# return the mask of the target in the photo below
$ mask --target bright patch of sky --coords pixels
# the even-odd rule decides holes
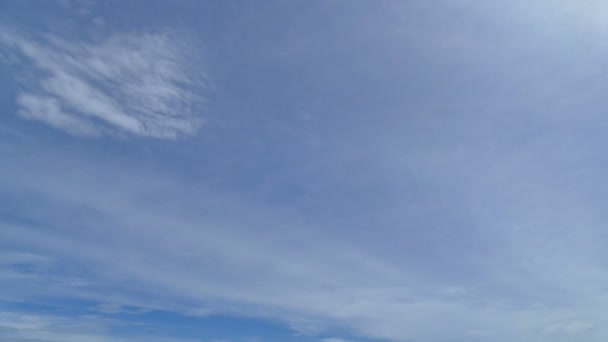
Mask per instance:
[[[187,1],[5,1],[0,1],[0,217],[0,340],[15,342],[205,341],[210,342],[300,341],[309,342],[597,341],[608,337],[608,264],[607,159],[606,76],[608,6],[601,1],[480,1]]]

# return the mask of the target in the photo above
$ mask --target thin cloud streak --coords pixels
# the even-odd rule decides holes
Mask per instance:
[[[605,166],[605,82],[586,82],[604,59],[604,47],[588,52],[592,37],[561,34],[584,24],[546,18],[546,9],[522,1],[516,6],[478,1],[482,9],[463,15],[473,1],[442,7],[438,18],[434,2],[410,2],[425,8],[415,11],[375,7],[335,30],[314,30],[314,40],[285,39],[298,47],[277,70],[296,69],[305,84],[335,84],[313,94],[334,94],[313,118],[321,123],[324,145],[312,155],[303,157],[297,148],[274,149],[285,137],[274,130],[233,130],[211,148],[180,144],[171,156],[145,162],[130,150],[114,159],[85,148],[74,154],[54,146],[18,147],[19,153],[5,154],[7,165],[0,169],[0,188],[7,207],[0,223],[0,247],[10,252],[0,256],[1,297],[11,300],[38,297],[84,299],[98,303],[97,312],[164,310],[191,316],[221,315],[263,318],[284,322],[297,332],[319,336],[346,336],[420,342],[598,341],[608,335],[605,309],[608,304],[607,233]],[[189,95],[151,81],[145,87],[124,87],[115,92],[97,85],[124,77],[135,80],[146,67],[134,67],[129,57],[108,55],[98,62],[73,61],[70,56],[126,44],[129,39],[118,35],[100,45],[83,45],[47,37],[44,42],[67,52],[57,57],[38,41],[20,38],[20,50],[25,56],[47,53],[50,59],[31,58],[44,70],[59,70],[17,97],[23,116],[40,117],[54,112],[52,123],[80,135],[115,132],[142,136],[144,125],[139,113],[167,113],[168,103],[195,101]],[[243,80],[260,88],[253,101],[234,95],[247,109],[241,117],[225,111],[222,120],[244,126],[277,117],[265,116],[283,82],[263,80],[235,68],[237,90]],[[253,158],[243,146],[258,139],[271,141]],[[163,79],[181,84],[170,63],[159,68]],[[261,62],[245,57],[237,60],[259,71]],[[257,99],[270,99],[268,107],[248,108]],[[92,124],[89,133],[70,117]],[[421,87],[425,96],[401,96]],[[347,75],[364,75],[365,83],[353,82]],[[213,157],[193,160],[180,156],[199,156],[204,151]],[[230,164],[222,164],[221,154],[230,154]],[[355,85],[354,97],[341,94]],[[126,103],[133,103],[134,112],[123,111]],[[373,99],[372,92],[394,94]],[[306,73],[294,66],[309,63]],[[392,21],[379,12],[390,9]],[[358,98],[371,103],[359,109]],[[136,34],[132,46],[143,43]],[[225,148],[234,139],[238,148]],[[389,49],[394,58],[383,59]]]
[[[0,337],[3,341],[12,342],[124,342],[136,340],[141,341],[164,342],[194,342],[188,339],[170,338],[141,334],[125,338],[114,332],[114,328],[123,326],[126,324],[115,320],[92,315],[85,315],[79,316],[75,315],[65,316],[49,314],[33,314],[7,310],[3,310],[0,314]]]
[[[39,217],[47,228],[17,224],[2,224],[3,243],[29,251],[31,255],[51,256],[59,269],[72,268],[76,274],[65,274],[53,281],[43,275],[29,287],[19,287],[19,281],[6,283],[15,297],[39,294],[58,296],[68,295],[115,305],[178,311],[187,314],[197,307],[219,314],[250,315],[283,320],[301,332],[317,334],[332,326],[347,328],[361,335],[395,340],[426,339],[444,340],[467,331],[470,337],[492,335],[495,341],[507,341],[509,336],[534,336],[540,340],[554,338],[558,334],[572,335],[592,333],[603,320],[588,315],[598,311],[601,303],[590,305],[595,290],[582,288],[577,291],[582,306],[573,307],[555,299],[537,307],[517,303],[518,297],[527,292],[539,300],[537,285],[546,293],[557,296],[562,290],[563,277],[594,271],[594,265],[564,258],[560,265],[569,272],[562,275],[556,268],[531,268],[538,275],[525,277],[527,284],[510,281],[527,265],[527,261],[517,259],[520,254],[529,257],[542,255],[527,249],[525,242],[513,235],[509,248],[497,248],[488,261],[488,268],[474,280],[478,287],[459,287],[458,283],[439,283],[406,267],[398,267],[398,260],[382,260],[374,256],[379,251],[349,245],[350,239],[326,227],[310,227],[297,215],[284,213],[280,207],[249,203],[239,198],[157,175],[131,174],[126,167],[115,165],[90,165],[66,161],[62,166],[54,156],[55,165],[42,171],[40,165],[48,164],[44,158],[22,158],[12,167],[2,172],[3,187],[17,193],[26,192],[39,199],[46,198],[52,201],[54,210],[40,210]],[[96,221],[72,217],[69,224],[52,213],[74,211],[96,212]],[[169,194],[181,188],[179,200],[161,196],[154,204],[136,200],[152,194]],[[525,286],[518,295],[505,296],[490,292],[515,285]],[[111,189],[97,182],[101,175],[117,180]],[[84,280],[76,284],[63,281],[77,275]],[[545,282],[545,276],[558,281],[553,286]],[[487,281],[495,282],[491,288],[481,287]],[[442,330],[436,330],[437,319],[442,321]],[[23,176],[28,182],[14,187]],[[201,211],[214,213],[213,217],[201,215]],[[190,210],[179,204],[188,201]],[[57,175],[69,180],[60,182]]]

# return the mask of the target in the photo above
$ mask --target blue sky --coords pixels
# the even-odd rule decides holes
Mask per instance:
[[[378,341],[417,342],[596,341],[607,338],[608,274],[607,153],[606,54],[607,6],[600,0],[424,1],[28,1],[0,1],[0,338],[12,342],[111,342],[134,341],[183,342],[374,342]]]

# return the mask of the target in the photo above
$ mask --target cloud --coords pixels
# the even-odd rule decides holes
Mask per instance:
[[[593,324],[586,322],[578,320],[571,320],[573,321],[562,322],[554,324],[547,328],[545,331],[547,334],[568,335],[573,335],[593,329]]]
[[[69,41],[49,35],[36,39],[5,31],[0,36],[0,43],[19,54],[37,70],[18,96],[17,103],[20,107],[19,114],[25,118],[39,121],[72,134],[82,136],[98,136],[102,134],[127,134],[160,138],[194,135],[202,124],[201,109],[206,88],[206,82],[200,59],[195,58],[192,45],[178,42],[179,38],[163,34],[119,34],[97,43]]]
[[[508,250],[497,248],[482,278],[478,275],[473,279],[476,286],[464,287],[454,280],[437,281],[413,269],[402,266],[399,259],[378,259],[378,250],[360,246],[326,225],[312,226],[298,215],[279,206],[253,203],[233,194],[214,191],[204,186],[142,170],[135,173],[127,166],[72,161],[46,152],[43,157],[18,157],[0,172],[2,188],[11,193],[29,195],[28,199],[37,203],[37,221],[29,224],[0,224],[2,243],[26,254],[5,256],[7,263],[18,258],[31,263],[56,265],[55,269],[40,269],[24,284],[23,279],[6,278],[4,296],[27,298],[33,295],[62,298],[66,296],[107,303],[96,307],[101,312],[118,313],[129,307],[175,311],[188,315],[196,314],[197,308],[206,308],[203,313],[263,317],[282,320],[303,333],[319,334],[338,326],[357,335],[401,341],[426,339],[443,342],[454,336],[480,337],[479,331],[491,331],[495,341],[504,341],[495,336],[533,336],[541,341],[554,332],[563,331],[584,336],[594,332],[579,325],[557,325],[581,313],[599,313],[602,301],[582,287],[576,288],[566,278],[594,271],[594,266],[563,258],[559,266],[572,269],[564,273],[541,264],[535,275],[521,281],[512,278],[528,266],[526,260],[516,261],[520,254],[535,258],[540,253],[523,250],[526,241],[517,240]],[[578,306],[570,307],[558,299],[544,299],[542,294],[560,294],[564,289],[575,290],[580,299]],[[544,304],[520,302],[525,294]],[[585,324],[599,325],[604,321],[598,316]],[[62,280],[71,277],[83,280],[74,284]],[[101,179],[112,179],[113,187],[107,187]],[[546,284],[544,277],[553,277],[554,285]],[[483,282],[497,282],[492,287],[481,287]],[[501,258],[511,258],[511,263],[501,262]],[[507,295],[495,293],[508,290],[513,293]]]
[[[15,311],[3,310],[0,314],[0,337],[3,341],[12,342],[123,342],[135,340],[161,342],[192,342],[191,340],[151,336],[139,334],[126,339],[113,332],[113,328],[124,326],[126,323],[94,316],[64,316],[45,314],[32,314]]]
[[[100,318],[84,317],[65,317],[49,315],[39,315],[8,311],[4,310],[0,315],[0,336],[3,341],[20,342],[33,341],[44,342],[119,342],[124,340],[111,335],[106,332],[109,321]]]
[[[93,310],[101,313],[110,314],[139,314],[146,313],[150,311],[149,309],[132,307],[128,307],[121,305],[113,303],[104,303],[100,304],[93,308]]]
[[[605,308],[608,304],[606,263],[605,154],[606,139],[603,101],[563,107],[561,99],[588,99],[587,94],[605,94],[604,83],[573,82],[572,75],[597,75],[597,63],[585,63],[565,74],[557,57],[577,49],[549,50],[544,38],[526,42],[518,30],[510,39],[489,39],[480,58],[478,48],[458,50],[462,59],[486,64],[464,68],[454,65],[455,51],[429,49],[438,61],[421,62],[401,38],[390,41],[391,48],[408,47],[385,71],[382,63],[370,63],[373,75],[394,74],[405,62],[424,72],[415,79],[388,85],[372,83],[394,103],[376,103],[365,91],[355,93],[374,103],[362,109],[338,105],[318,116],[328,139],[321,152],[282,173],[281,155],[271,146],[261,161],[277,189],[255,180],[259,175],[247,168],[233,178],[222,176],[241,164],[243,155],[230,156],[234,162],[205,173],[225,150],[199,164],[164,159],[141,164],[160,166],[170,174],[156,173],[134,161],[113,165],[114,158],[73,154],[47,146],[3,155],[8,162],[0,170],[4,215],[0,224],[0,248],[10,247],[25,254],[3,256],[2,296],[16,298],[77,298],[93,300],[109,313],[132,307],[175,311],[188,315],[231,315],[277,319],[304,333],[334,336],[345,329],[349,335],[403,341],[596,341],[608,335]],[[106,78],[129,77],[127,72],[116,75],[111,56],[98,63],[74,62],[65,54],[59,58],[66,66],[56,67],[54,49],[48,59],[32,58],[43,71],[60,70],[36,80],[36,87],[20,95],[23,115],[35,116],[45,106],[86,121],[102,134],[114,131],[138,135],[143,118],[124,110],[126,100],[152,93],[174,98],[177,93],[150,87],[120,89],[119,94],[100,86]],[[417,19],[438,26],[437,37],[468,19],[449,15],[440,20]],[[27,55],[39,55],[42,42],[21,38],[18,50]],[[415,24],[416,11],[396,11],[399,23]],[[153,96],[135,108],[167,108]],[[349,73],[357,74],[356,63],[345,63],[346,52],[338,59]],[[426,96],[391,96],[414,87]],[[329,51],[303,45],[302,56]],[[380,31],[373,39],[385,37],[383,25],[357,25]],[[70,47],[75,44],[46,38],[44,44]],[[304,189],[311,182],[320,190],[309,196]],[[472,26],[473,31],[493,32],[481,24]],[[381,49],[361,49],[358,58],[369,50],[382,55]],[[233,134],[226,139],[242,139],[247,134]],[[535,21],[544,33],[548,25]],[[431,110],[417,101],[433,103]],[[364,11],[366,19],[378,12]],[[301,156],[291,152],[290,162]],[[495,65],[505,58],[512,63]],[[421,41],[430,37],[420,32]]]
[[[22,94],[18,97],[17,102],[20,107],[19,114],[22,118],[41,121],[55,127],[74,135],[91,136],[97,136],[100,130],[92,123],[74,114],[62,110],[58,100],[54,98],[46,96],[35,96],[27,94]]]
[[[64,318],[66,317],[25,314],[7,311],[0,312],[0,334],[4,341],[19,342],[24,341],[57,342],[63,341],[68,342],[74,341],[91,342],[103,341],[114,342],[122,341],[120,339],[111,337],[105,334],[93,333],[102,326],[102,322],[90,319],[82,319],[78,317]]]

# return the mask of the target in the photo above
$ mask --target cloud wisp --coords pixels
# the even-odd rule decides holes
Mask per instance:
[[[192,340],[162,337],[147,335],[132,336],[128,338],[122,337],[113,331],[116,327],[124,327],[125,323],[114,320],[93,315],[69,316],[64,316],[53,314],[34,314],[8,310],[3,310],[0,314],[0,336],[3,341],[14,342],[122,342],[133,340],[140,340],[160,342],[193,342]]]
[[[16,97],[20,116],[27,119],[39,121],[74,135],[85,136],[98,136],[104,134],[126,134],[158,138],[173,138],[195,134],[203,122],[199,111],[205,99],[202,94],[206,88],[204,73],[200,71],[203,66],[192,57],[192,44],[181,43],[168,34],[120,34],[95,44],[69,41],[49,35],[36,39],[6,32],[0,35],[0,43],[20,55],[22,60],[34,67],[35,73]]]
[[[345,328],[358,335],[400,341],[446,341],[456,335],[478,340],[490,336],[493,341],[507,341],[509,337],[533,336],[538,340],[565,340],[574,335],[593,335],[604,320],[592,315],[601,312],[601,303],[589,305],[597,291],[566,282],[566,278],[591,272],[590,276],[603,278],[605,274],[575,260],[561,260],[562,271],[547,267],[535,270],[536,276],[527,278],[524,288],[516,277],[529,262],[517,259],[519,255],[542,256],[525,250],[526,244],[518,239],[508,248],[497,248],[488,258],[487,265],[471,287],[453,280],[438,281],[401,265],[403,258],[379,259],[377,249],[359,247],[348,237],[326,226],[312,227],[299,216],[280,207],[249,203],[241,198],[157,175],[131,174],[125,166],[62,162],[56,157],[18,158],[13,165],[0,172],[3,188],[12,193],[29,193],[36,202],[51,201],[38,207],[38,223],[0,223],[2,242],[21,253],[6,253],[4,265],[29,265],[28,270],[6,267],[1,275],[6,291],[2,295],[14,299],[33,296],[78,298],[103,303],[93,311],[109,314],[128,311],[164,310],[191,314],[199,308],[205,308],[205,313],[266,317],[286,322],[295,330],[305,334],[329,333],[333,327]],[[581,304],[572,307],[565,301],[544,297],[557,296],[565,291],[574,291]],[[117,180],[111,189],[96,181],[106,176]],[[540,304],[518,302],[519,296],[531,296]],[[509,295],[498,293],[508,288],[514,293]],[[66,213],[90,213],[68,217]],[[554,285],[547,285],[545,278],[553,280]]]
[[[241,89],[218,103],[236,103],[226,109],[210,144],[172,144],[174,155],[156,154],[141,159],[124,143],[126,154],[105,154],[87,144],[77,153],[61,144],[40,146],[18,141],[0,151],[6,162],[0,172],[0,299],[8,302],[47,301],[61,308],[66,298],[82,303],[89,314],[119,319],[170,312],[189,320],[212,316],[259,318],[280,322],[302,335],[338,342],[376,339],[403,342],[598,341],[608,336],[608,295],[606,185],[604,82],[596,80],[597,68],[604,61],[605,46],[587,54],[593,40],[554,16],[547,16],[543,7],[484,5],[479,9],[458,5],[443,7],[414,1],[421,11],[390,6],[390,16],[366,9],[348,21],[330,20],[336,31],[311,27],[314,34],[285,36],[295,46],[269,58],[265,47],[281,45],[273,34],[264,45],[259,40],[278,26],[270,25],[243,38],[241,21],[229,37],[241,37],[215,49],[232,70],[225,81],[219,68],[215,74],[224,92]],[[118,35],[94,44],[70,41],[46,35],[35,38],[3,34],[0,41],[32,70],[15,98],[22,117],[39,121],[79,136],[125,135],[168,138],[194,134],[201,120],[194,108],[201,102],[206,78],[188,73],[200,64],[187,58],[190,47],[161,35],[137,34]],[[318,113],[310,113],[310,133],[324,143],[314,150],[291,146],[277,127],[295,127],[303,123],[289,113],[294,98],[276,91],[296,81],[317,89],[298,97],[321,98]],[[62,325],[63,318],[26,318],[0,314],[6,328],[42,319],[51,328]],[[35,324],[20,330],[16,340],[70,341],[69,337],[41,338]],[[235,50],[221,50],[236,42],[248,42],[264,58],[252,59],[246,44],[234,44]],[[280,77],[267,77],[270,71],[290,70]],[[280,114],[287,119],[275,125]]]

